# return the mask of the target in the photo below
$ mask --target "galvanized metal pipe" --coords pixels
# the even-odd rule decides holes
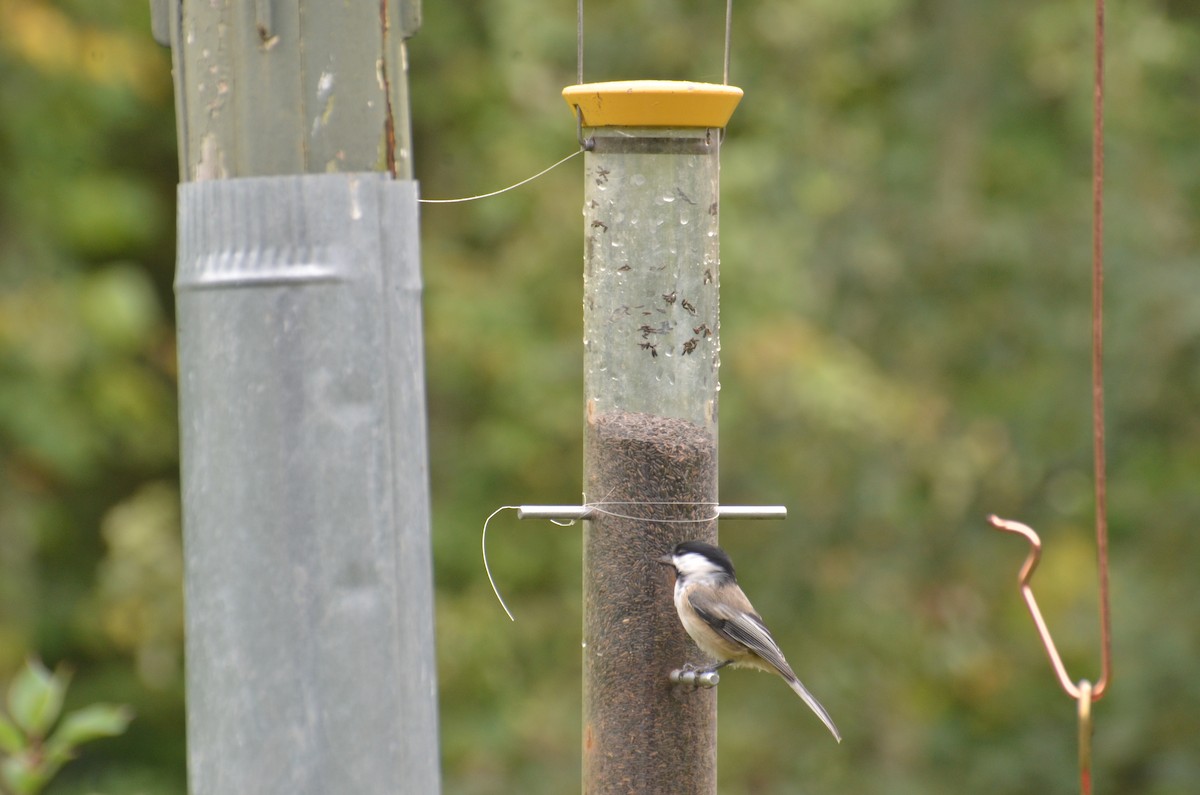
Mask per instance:
[[[180,164],[177,306],[187,616],[188,773],[190,795],[439,792],[438,754],[417,189],[412,176],[405,41],[420,25],[420,0],[341,4],[310,0],[242,3],[151,0],[155,37],[172,48]]]
[[[187,613],[188,762],[190,795],[290,795],[436,793],[439,789],[436,696],[416,185],[371,173],[258,178],[185,183],[179,190],[178,333]]]

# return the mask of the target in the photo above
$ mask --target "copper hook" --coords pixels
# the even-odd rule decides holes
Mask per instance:
[[[1093,138],[1092,365],[1092,405],[1095,488],[1095,511],[1102,653],[1102,674],[1094,686],[1084,680],[1082,689],[1071,682],[1032,592],[1030,581],[1041,555],[1041,543],[1037,534],[1026,525],[991,515],[988,521],[997,529],[1022,535],[1030,544],[1031,548],[1019,575],[1021,592],[1062,688],[1080,703],[1080,719],[1090,721],[1090,708],[1085,714],[1082,701],[1095,702],[1103,696],[1111,679],[1111,623],[1108,562],[1107,488],[1104,423],[1103,346],[1103,203],[1104,137],[1103,132],[1105,0],[1095,0]],[[1091,791],[1089,782],[1084,791]]]
[[[1074,685],[1070,679],[1033,594],[1030,582],[1041,556],[1041,542],[1036,532],[1026,525],[991,515],[987,518],[994,528],[1023,536],[1030,543],[1030,550],[1018,576],[1021,592],[1061,686],[1077,702],[1080,782],[1081,795],[1092,795],[1092,704],[1103,696],[1111,679],[1111,618],[1109,592],[1107,508],[1107,487],[1104,422],[1103,347],[1103,274],[1104,73],[1105,0],[1095,0],[1093,136],[1092,323],[1092,410],[1095,487],[1095,512],[1101,633],[1101,677],[1095,685],[1085,679]]]
[[[1067,672],[1032,591],[1030,580],[1040,560],[1042,545],[1039,537],[1033,529],[1022,523],[1003,519],[992,514],[987,520],[997,529],[1023,536],[1030,543],[1030,550],[1018,576],[1021,592],[1061,686],[1073,698],[1079,700],[1085,692],[1072,682]],[[1102,697],[1109,678],[1110,659],[1108,632],[1108,600],[1101,601],[1103,644],[1101,680],[1093,687],[1089,684],[1086,689],[1090,701],[1095,701]]]
[[[1087,680],[1081,680],[1079,684],[1080,695],[1078,699],[1078,731],[1079,759],[1081,790],[1082,795],[1092,795],[1092,779],[1091,775],[1092,761],[1092,726],[1091,705],[1094,700],[1092,684]]]

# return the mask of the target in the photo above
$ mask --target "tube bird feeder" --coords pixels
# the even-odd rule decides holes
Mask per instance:
[[[722,132],[743,91],[732,86],[660,81],[633,81],[570,86],[562,93],[576,113],[585,152],[584,360],[585,390],[584,501],[589,513],[584,532],[583,788],[586,793],[669,792],[681,794],[716,792],[716,697],[713,689],[673,685],[669,675],[685,661],[702,662],[674,612],[671,574],[656,561],[684,539],[716,543],[719,331],[719,151]]]

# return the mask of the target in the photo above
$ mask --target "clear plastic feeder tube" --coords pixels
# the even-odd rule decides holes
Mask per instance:
[[[585,156],[584,366],[585,370],[585,501],[592,509],[584,541],[584,762],[585,792],[715,793],[716,691],[672,685],[669,672],[688,662],[706,663],[682,629],[673,606],[671,570],[657,561],[680,541],[694,539],[716,542],[718,378],[719,353],[718,128],[585,128],[595,145]]]
[[[719,280],[718,197],[718,131],[692,128],[672,129],[604,128],[590,132],[595,146],[585,157],[585,189],[584,356],[588,422],[617,412],[650,414],[690,423],[696,431],[716,437],[719,358],[718,289]]]

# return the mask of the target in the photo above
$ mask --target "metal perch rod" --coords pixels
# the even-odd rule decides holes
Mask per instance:
[[[570,521],[591,519],[597,513],[608,512],[603,503],[583,505],[523,505],[518,507],[518,519],[544,519],[562,521]],[[782,505],[752,506],[715,505],[715,518],[719,520],[724,519],[785,519],[787,515],[787,507]]]

